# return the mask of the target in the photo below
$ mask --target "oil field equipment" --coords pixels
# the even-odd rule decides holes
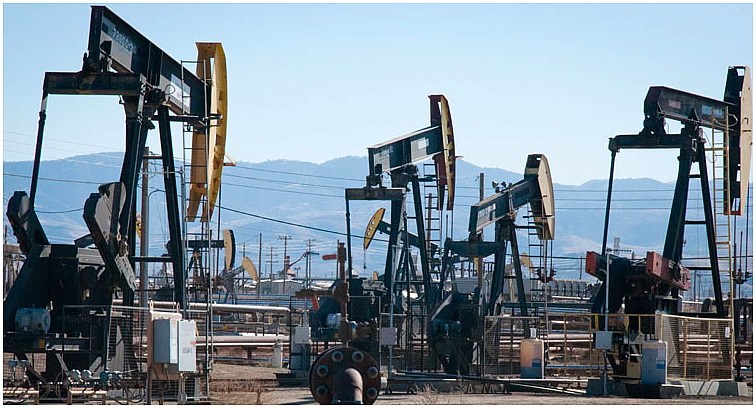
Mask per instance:
[[[394,313],[400,315],[410,308],[409,304],[405,307],[395,300],[395,292],[399,292],[397,281],[408,281],[417,288],[423,303],[434,302],[440,290],[432,285],[431,274],[432,258],[438,249],[438,245],[427,245],[420,182],[434,181],[437,185],[438,210],[443,210],[445,200],[447,210],[454,207],[455,155],[453,130],[448,102],[443,95],[430,95],[430,126],[368,148],[369,170],[364,188],[345,188],[347,235],[347,247],[340,246],[338,254],[342,276],[328,291],[303,290],[297,294],[302,297],[322,296],[318,310],[311,312],[310,323],[313,339],[343,341],[346,347],[337,348],[339,354],[330,349],[318,357],[310,372],[311,391],[319,403],[342,401],[334,392],[333,388],[328,388],[318,370],[321,366],[327,373],[325,362],[336,362],[332,357],[336,355],[358,355],[361,362],[370,361],[374,369],[358,370],[362,378],[351,370],[349,375],[341,375],[339,384],[353,388],[359,383],[367,384],[360,397],[366,403],[374,402],[380,387],[379,368],[373,359],[379,352],[379,320],[382,312],[388,312],[392,319],[392,327],[401,326],[400,322],[393,322]],[[378,230],[389,234],[389,240],[382,285],[367,287],[365,279],[354,277],[352,271],[350,201],[377,200],[390,202],[390,225],[381,220],[386,209],[379,209],[371,220],[366,231],[363,248],[367,248]],[[417,236],[407,232],[407,217],[405,213],[405,198],[410,183],[413,194]],[[415,164],[429,157],[434,158],[435,176],[421,178]],[[410,245],[419,249],[422,278],[418,282],[410,260]],[[384,172],[390,173],[391,187],[384,187],[382,177]],[[407,286],[408,304],[410,290]]]
[[[319,355],[309,369],[308,382],[312,395],[319,404],[373,404],[378,396],[381,383],[380,368],[373,356],[377,355],[378,314],[380,310],[380,298],[362,289],[362,279],[348,278],[345,266],[346,258],[346,249],[341,242],[337,250],[337,258],[339,266],[339,277],[330,290],[303,289],[297,292],[297,297],[308,298],[322,297],[322,304],[310,314],[310,327],[313,331],[312,337],[320,340],[341,342],[342,345],[329,348]],[[309,348],[300,346],[310,342],[297,339],[298,347],[297,358],[308,356]]]
[[[455,186],[455,152],[454,135],[448,101],[443,95],[430,95],[430,126],[408,134],[368,148],[369,173],[366,179],[366,186],[362,188],[349,188],[345,190],[348,269],[352,271],[351,234],[349,203],[354,200],[375,200],[390,201],[390,221],[388,225],[379,220],[374,229],[367,228],[364,248],[368,246],[376,229],[385,231],[389,236],[383,280],[386,291],[396,291],[398,279],[397,272],[410,274],[409,245],[416,246],[420,253],[419,261],[420,265],[424,302],[433,304],[438,294],[438,289],[431,286],[431,252],[438,246],[427,246],[426,229],[423,217],[423,204],[420,189],[420,178],[415,164],[429,157],[433,157],[436,173],[435,179],[438,187],[438,210],[443,209],[444,203],[443,197],[446,196],[446,209],[451,210],[454,204]],[[407,221],[405,213],[405,197],[409,183],[412,189],[417,235],[412,237],[407,230]],[[389,172],[391,180],[391,188],[383,186],[382,177],[383,172]],[[396,249],[400,246],[400,237],[402,243],[398,258]],[[394,303],[389,300],[386,305]]]
[[[750,69],[747,65],[728,68],[723,100],[718,100],[660,86],[650,87],[645,99],[643,128],[639,134],[619,135],[609,139],[611,161],[601,253],[589,251],[586,257],[586,271],[603,282],[591,308],[594,313],[617,313],[623,305],[626,321],[623,328],[609,320],[613,330],[611,350],[608,356],[615,378],[633,381],[642,380],[648,350],[661,354],[657,343],[647,343],[650,339],[660,339],[661,333],[657,333],[662,316],[694,316],[698,318],[725,318],[732,305],[725,307],[723,294],[727,292],[730,303],[734,303],[731,224],[731,217],[741,214],[745,205],[749,181],[752,137],[752,102]],[[607,253],[606,245],[616,154],[623,149],[677,149],[679,165],[663,252],[649,252],[642,259],[629,259]],[[713,302],[714,310],[682,311],[682,292],[691,288],[691,270],[710,271],[714,296]],[[686,264],[683,255],[684,234],[686,226],[706,228],[708,265]],[[689,220],[687,210],[691,178],[700,180],[703,220]],[[731,359],[733,340],[728,327],[720,336],[722,359]],[[667,134],[665,120],[680,121],[682,126],[679,134]],[[711,152],[714,159],[713,178],[710,184],[707,152]],[[676,346],[681,327],[672,325],[673,344],[668,347]],[[594,328],[604,331],[603,315],[593,321]],[[702,129],[711,129],[710,148]],[[698,164],[698,172],[692,172],[694,162]]]
[[[538,238],[542,240],[553,240],[555,229],[553,186],[548,162],[544,155],[532,154],[527,158],[523,180],[498,189],[496,193],[472,206],[470,210],[469,227],[469,238],[460,242],[447,239],[444,245],[441,274],[441,288],[447,279],[454,279],[452,267],[454,259],[479,257],[483,258],[493,254],[495,258],[491,284],[485,297],[481,286],[477,287],[473,294],[465,294],[455,290],[443,294],[443,300],[433,305],[428,329],[430,346],[442,364],[446,373],[468,375],[473,358],[474,344],[482,340],[483,322],[486,316],[496,316],[502,313],[502,295],[505,279],[512,278],[516,280],[518,302],[522,316],[528,316],[528,311],[517,240],[515,223],[518,209],[529,204]],[[485,226],[495,223],[495,240],[491,242],[480,241],[479,234]],[[507,248],[511,248],[514,276],[507,276],[505,272]],[[531,336],[526,328],[526,337]]]
[[[92,6],[88,47],[80,72],[45,72],[30,192],[16,191],[8,204],[7,215],[21,249],[27,258],[4,302],[4,352],[13,352],[19,360],[26,361],[26,353],[46,353],[46,370],[35,374],[33,382],[47,383],[73,372],[89,372],[95,378],[113,376],[108,361],[118,358],[120,377],[138,377],[137,362],[141,357],[130,343],[132,339],[134,293],[138,290],[134,263],[139,262],[167,262],[173,266],[173,298],[182,308],[187,306],[184,253],[170,122],[177,121],[204,134],[211,126],[221,140],[225,119],[225,80],[208,81],[194,74],[104,6]],[[37,190],[48,99],[49,95],[111,95],[120,97],[126,116],[125,153],[118,181],[101,185],[85,202],[83,217],[90,233],[71,244],[54,244],[48,239],[34,209]],[[168,255],[160,257],[135,256],[136,240],[136,187],[148,131],[155,128],[154,121],[158,123],[169,234]],[[225,76],[221,45],[216,43],[197,43],[201,56],[205,48],[212,49],[216,64],[214,74]],[[123,293],[124,316],[111,316],[111,305],[116,291]],[[121,339],[113,349],[109,347],[109,335]],[[223,81],[224,89],[216,87]]]

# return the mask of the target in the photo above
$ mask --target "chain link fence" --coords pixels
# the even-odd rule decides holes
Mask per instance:
[[[728,319],[699,318],[665,315],[661,315],[661,340],[667,342],[667,362],[668,378],[706,380],[731,379],[733,366],[732,321]]]

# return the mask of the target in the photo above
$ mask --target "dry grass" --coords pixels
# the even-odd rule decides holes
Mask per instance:
[[[418,405],[438,405],[440,401],[441,395],[433,386],[429,384],[425,384],[417,393],[415,397]]]
[[[226,380],[222,381],[216,381],[211,383],[211,392],[215,394],[215,399],[225,404],[258,405],[269,405],[274,404],[274,398],[269,392],[269,387],[263,386],[259,381],[251,380]]]

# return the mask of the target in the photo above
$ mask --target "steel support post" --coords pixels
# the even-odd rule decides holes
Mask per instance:
[[[186,301],[186,271],[184,265],[184,256],[181,241],[181,224],[178,201],[177,202],[176,173],[173,158],[173,150],[170,127],[168,106],[162,105],[158,109],[158,115],[164,183],[166,194],[166,204],[170,238],[169,247],[169,255],[172,259],[174,271],[174,288],[176,300],[183,309]]]

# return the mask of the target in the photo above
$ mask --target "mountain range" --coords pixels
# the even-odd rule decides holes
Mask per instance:
[[[238,254],[249,256],[257,265],[261,257],[264,272],[281,269],[284,246],[293,263],[310,247],[321,255],[334,252],[337,240],[345,241],[345,220],[344,187],[363,187],[367,168],[367,157],[348,156],[319,163],[284,160],[274,160],[257,163],[238,162],[224,168],[219,210],[214,214],[212,228],[217,229],[219,215],[221,229],[234,229]],[[104,152],[41,162],[36,208],[51,242],[67,243],[87,233],[82,217],[83,203],[99,184],[118,180],[123,152]],[[603,229],[607,180],[594,180],[578,185],[554,184],[556,207],[556,237],[549,251],[554,255],[553,266],[560,278],[583,278],[580,258],[588,250],[600,251]],[[675,184],[643,179],[615,179],[608,239],[610,247],[614,246],[614,238],[618,236],[620,248],[641,257],[649,250],[662,251]],[[522,174],[497,168],[483,168],[463,160],[458,160],[456,197],[454,211],[447,211],[440,221],[441,234],[458,239],[466,238],[470,206],[478,201],[478,176],[484,172],[485,196],[495,193],[492,181],[512,183],[524,178]],[[149,174],[150,205],[149,228],[150,255],[162,255],[168,234],[161,163],[152,159]],[[361,250],[362,238],[352,238],[354,266],[360,273],[382,272],[385,257],[387,236],[379,233],[367,251]],[[15,190],[29,190],[32,161],[7,162],[3,161],[3,190],[4,206]],[[387,204],[382,202],[352,202],[350,206],[352,235],[362,235],[369,219],[378,208]],[[706,238],[703,226],[689,226],[686,230],[685,258],[706,257]],[[688,219],[703,219],[700,190],[692,186],[689,201]],[[334,262],[312,257],[313,275],[334,276]],[[734,234],[739,248],[748,241],[748,254],[752,254],[752,241],[745,232],[745,217],[739,217]],[[520,251],[536,250],[535,240],[523,230],[518,233]],[[519,211],[519,224],[526,224],[527,208]],[[408,194],[407,213],[413,215],[411,194]],[[493,236],[492,227],[487,227],[483,237],[490,240]],[[189,223],[189,231],[199,229],[199,223]],[[752,231],[751,205],[748,232]],[[15,243],[8,226],[8,241]],[[434,221],[433,228],[439,228],[439,221]],[[258,246],[262,233],[262,249]],[[552,175],[561,170],[552,168]]]

